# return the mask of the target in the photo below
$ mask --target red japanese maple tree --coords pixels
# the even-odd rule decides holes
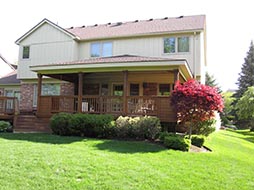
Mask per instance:
[[[190,131],[191,135],[191,129],[193,125],[198,122],[203,121],[209,120],[214,117],[215,111],[222,112],[224,107],[223,102],[222,96],[218,93],[216,88],[201,84],[197,81],[193,79],[186,81],[183,85],[178,81],[176,82],[175,87],[172,93],[171,98],[171,104],[175,109],[177,116],[178,121],[183,123],[187,122],[191,122]]]

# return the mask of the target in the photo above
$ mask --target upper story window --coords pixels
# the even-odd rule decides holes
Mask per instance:
[[[189,37],[178,37],[178,52],[189,52]]]
[[[29,59],[30,55],[30,46],[23,46],[23,50],[22,57],[24,59]]]
[[[176,41],[174,37],[170,37],[172,38],[164,38],[164,53],[175,53],[176,48],[175,47],[175,43],[176,45],[175,41]]]
[[[185,52],[189,52],[189,37],[170,37],[168,38],[164,38],[164,53],[172,53]]]
[[[97,42],[95,43],[91,43],[91,52],[90,56],[93,57],[107,57],[112,56],[112,42]]]

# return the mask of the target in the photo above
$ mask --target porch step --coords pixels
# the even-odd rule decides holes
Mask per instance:
[[[51,133],[51,129],[49,127],[49,118],[38,118],[37,116],[33,115],[18,115],[14,126],[14,132],[40,132]]]

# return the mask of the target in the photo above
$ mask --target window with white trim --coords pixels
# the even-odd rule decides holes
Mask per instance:
[[[164,45],[163,50],[164,53],[176,53],[189,52],[189,37],[185,36],[181,37],[172,37],[164,38],[163,41]]]
[[[60,84],[42,84],[42,86],[41,95],[48,96],[53,96],[60,95]],[[33,101],[33,107],[37,107],[37,96],[38,92],[37,88],[38,90],[36,83],[34,86]]]
[[[189,37],[178,37],[178,52],[189,52]]]
[[[108,57],[112,56],[112,42],[98,42],[94,43],[91,43],[90,52],[90,56],[93,57]]]
[[[22,57],[22,59],[29,59],[30,57],[30,46],[23,46]]]

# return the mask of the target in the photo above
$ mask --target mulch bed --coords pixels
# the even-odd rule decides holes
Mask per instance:
[[[189,151],[190,152],[209,152],[213,151],[209,149],[210,148],[204,147],[200,147],[202,148],[192,145],[191,144]]]

